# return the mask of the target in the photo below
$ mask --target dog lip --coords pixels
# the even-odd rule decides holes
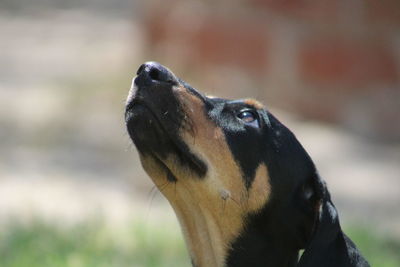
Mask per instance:
[[[133,79],[130,91],[129,92],[126,102],[125,108],[125,112],[127,112],[131,110],[135,105],[139,105],[141,104],[145,105],[149,108],[149,104],[146,104],[145,99],[149,97],[150,96],[144,96],[139,92],[144,91],[150,87],[156,86],[162,84],[166,84],[170,86],[176,86],[177,84],[176,82],[170,81],[163,81],[151,80],[151,82],[142,81],[142,80],[139,75],[133,78]]]
[[[156,111],[153,110],[150,105],[143,100],[138,98],[134,98],[126,105],[125,112],[125,121],[127,125],[131,119],[135,114],[135,110],[142,109],[144,109],[149,112],[146,112],[149,114],[156,119],[156,120],[163,130],[164,132],[168,133],[168,132],[161,121]]]
[[[184,156],[189,163],[190,161],[190,165],[194,166],[196,171],[200,177],[204,176],[207,171],[207,167],[203,161],[192,154],[178,138],[175,133],[170,130],[166,124],[165,126],[166,121],[161,117],[161,114],[152,108],[152,105],[142,97],[137,94],[129,100],[126,106],[125,111],[125,121],[128,128],[128,133],[131,126],[130,122],[135,116],[135,109],[139,109],[142,108],[149,112],[147,116],[153,117],[158,125],[160,130],[165,133],[165,135],[170,141],[180,154]]]
[[[132,111],[135,107],[139,105],[143,106],[147,106],[144,102],[144,101],[136,99],[135,97],[134,99],[133,99],[127,103],[126,107],[125,108],[125,113]]]

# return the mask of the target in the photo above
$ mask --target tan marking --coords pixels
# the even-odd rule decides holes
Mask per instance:
[[[202,267],[217,267],[224,266],[228,250],[232,241],[241,233],[244,225],[243,217],[248,213],[258,211],[268,200],[270,192],[269,178],[266,166],[262,164],[257,169],[253,183],[248,192],[245,186],[240,168],[231,153],[222,130],[205,116],[203,102],[196,96],[192,94],[182,87],[176,87],[175,91],[183,105],[187,116],[192,125],[191,131],[181,129],[181,137],[190,148],[192,152],[207,163],[208,170],[206,176],[200,179],[189,169],[179,165],[174,155],[162,161],[178,180],[175,185],[165,185],[167,181],[166,177],[167,173],[153,158],[141,156],[143,167],[171,204],[178,218],[191,256],[196,265]]]
[[[245,99],[244,102],[245,103],[254,107],[257,109],[264,109],[264,105],[258,101],[254,99],[248,98],[250,99]]]
[[[248,196],[248,207],[249,211],[254,212],[258,211],[268,200],[270,195],[271,189],[269,180],[269,176],[267,168],[265,164],[260,164],[257,169],[253,182],[249,190]]]

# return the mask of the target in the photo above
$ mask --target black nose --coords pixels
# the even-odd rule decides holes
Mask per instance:
[[[148,84],[152,83],[153,82],[164,82],[173,84],[177,84],[177,80],[174,74],[167,68],[156,62],[146,62],[140,66],[137,72],[138,77],[137,78],[138,82],[142,82]]]

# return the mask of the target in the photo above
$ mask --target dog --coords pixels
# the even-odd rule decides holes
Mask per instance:
[[[355,245],[341,230],[337,210],[332,202],[326,185],[319,175],[310,157],[291,131],[287,128],[259,102],[253,99],[231,100],[207,96],[194,89],[167,68],[156,62],[147,62],[139,67],[128,96],[125,113],[127,130],[138,151],[143,168],[171,204],[179,220],[193,266],[200,267],[227,266],[231,267],[284,266],[317,266],[322,267],[369,266]],[[300,250],[304,251],[299,258]]]

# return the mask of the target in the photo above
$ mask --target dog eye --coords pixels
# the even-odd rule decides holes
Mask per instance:
[[[243,111],[238,114],[237,117],[242,120],[245,124],[255,127],[259,128],[259,124],[258,119],[256,115],[256,114],[251,111],[245,110],[247,111]]]

